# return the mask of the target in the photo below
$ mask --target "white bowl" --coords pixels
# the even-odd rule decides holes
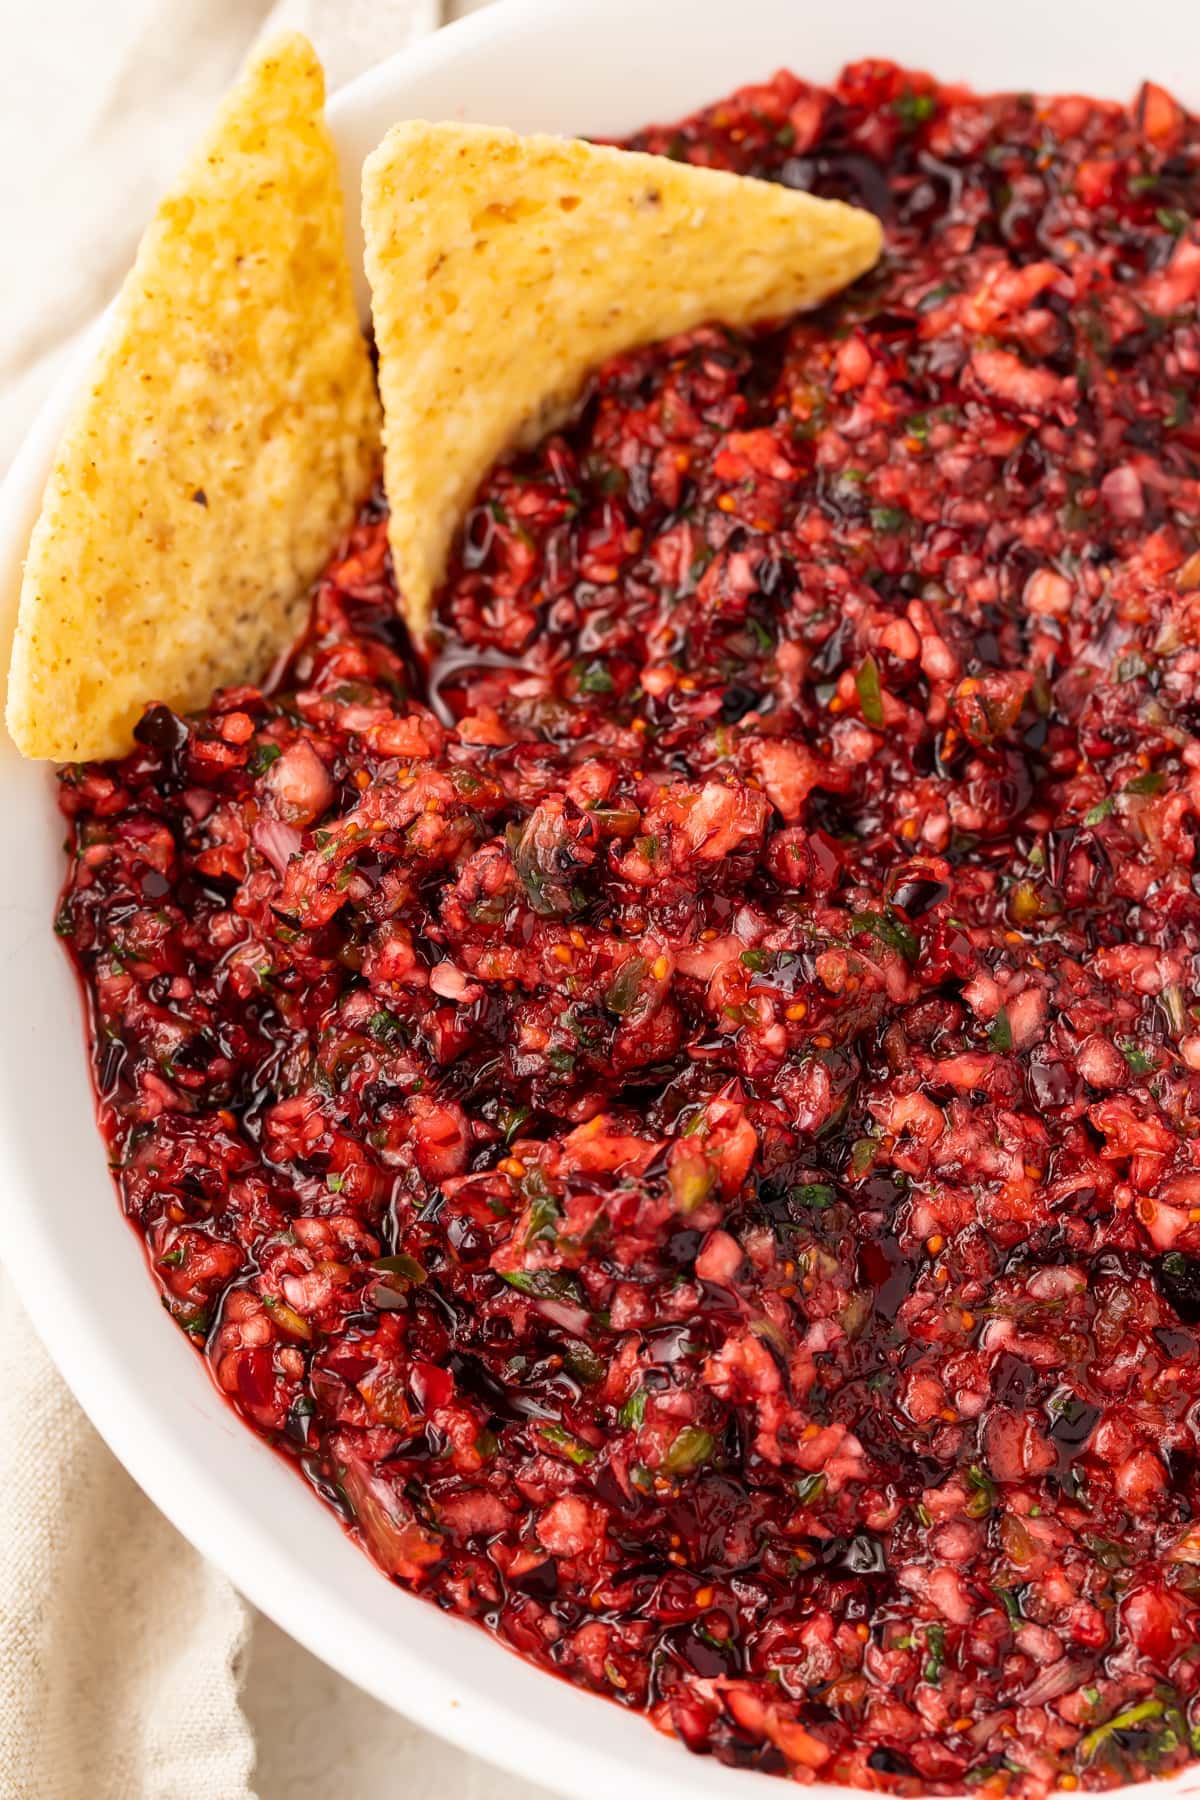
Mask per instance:
[[[344,1675],[423,1725],[513,1771],[586,1800],[746,1795],[763,1779],[690,1756],[639,1718],[533,1670],[476,1629],[389,1585],[294,1474],[249,1432],[216,1394],[197,1355],[164,1317],[135,1236],[122,1222],[94,1119],[77,985],[50,927],[63,872],[62,831],[47,770],[21,761],[0,733],[0,1179],[4,1212],[0,1250],[43,1339],[91,1420],[152,1500],[259,1608]],[[1189,0],[949,0],[861,0],[846,9],[794,0],[507,0],[373,70],[334,100],[331,111],[353,209],[361,160],[399,116],[468,118],[525,129],[611,134],[675,116],[783,65],[826,79],[846,60],[878,54],[982,87],[1074,91],[1129,99],[1142,76],[1152,76],[1200,102],[1200,8]],[[4,664],[24,551],[58,433],[93,346],[87,344],[42,412],[0,496],[0,664]],[[1200,1793],[1200,1776],[1191,1772],[1153,1788],[1158,1796]]]

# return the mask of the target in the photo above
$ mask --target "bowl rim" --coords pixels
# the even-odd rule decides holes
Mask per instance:
[[[390,1587],[397,1610],[394,1630],[363,1617],[352,1600],[308,1568],[291,1545],[259,1527],[242,1506],[236,1486],[177,1432],[133,1376],[115,1338],[95,1333],[76,1316],[82,1274],[62,1257],[22,1175],[29,1158],[8,1144],[0,1108],[0,1202],[4,1224],[4,1264],[43,1344],[92,1425],[147,1496],[193,1546],[226,1576],[245,1598],[313,1654],[373,1697],[459,1748],[522,1778],[545,1782],[581,1800],[608,1800],[618,1782],[630,1800],[679,1800],[695,1795],[749,1796],[751,1773],[689,1756],[682,1746],[652,1731],[647,1720],[550,1678],[465,1622],[460,1628],[489,1644],[482,1672],[449,1681],[439,1664],[422,1656],[420,1624],[429,1602]],[[645,0],[499,0],[381,61],[331,96],[327,112],[335,132],[402,82],[406,85],[451,69],[461,54],[536,33],[547,22],[609,17],[623,7],[628,21]],[[106,311],[81,333],[0,487],[0,584],[21,565],[32,519],[64,420],[104,330]],[[1131,1795],[1200,1796],[1200,1765],[1175,1777],[1122,1790]],[[492,1692],[491,1671],[511,1674],[499,1687],[527,1689],[535,1704],[518,1706]],[[818,1782],[811,1792],[831,1800],[848,1791]],[[583,1746],[574,1727],[586,1718],[590,1723]]]

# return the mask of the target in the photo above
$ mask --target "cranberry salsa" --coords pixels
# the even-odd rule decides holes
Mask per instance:
[[[1200,430],[1200,124],[1153,85],[1128,109],[1083,99],[990,98],[866,61],[825,91],[783,73],[635,146],[868,204],[889,233],[878,270],[826,310],[754,336],[708,328],[607,364],[568,429],[493,471],[466,523],[429,669],[417,668],[396,617],[382,501],[371,499],[316,592],[309,631],[272,689],[223,691],[195,719],[151,707],[125,762],[63,771],[75,859],[58,923],[87,982],[101,1118],[123,1199],[171,1312],[242,1416],[299,1468],[388,1575],[725,1762],[907,1794],[1102,1788],[1180,1768],[1200,1751]]]

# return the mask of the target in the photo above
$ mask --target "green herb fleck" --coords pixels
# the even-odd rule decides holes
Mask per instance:
[[[1155,210],[1155,219],[1163,230],[1176,237],[1182,236],[1187,230],[1190,222],[1188,214],[1178,209],[1160,207]]]
[[[1017,1626],[1025,1622],[1016,1594],[1010,1589],[998,1585],[993,1589],[1004,1609],[1010,1624]]]
[[[1105,1742],[1117,1731],[1129,1729],[1161,1716],[1166,1708],[1163,1700],[1151,1699],[1142,1702],[1118,1714],[1085,1736],[1080,1742],[1079,1751],[1085,1761],[1090,1761]]]
[[[817,1210],[824,1210],[833,1205],[835,1201],[835,1191],[832,1186],[820,1183],[806,1183],[792,1186],[788,1192],[789,1201],[795,1204]]]
[[[564,1350],[564,1357],[567,1368],[585,1385],[593,1385],[601,1381],[606,1374],[607,1366],[599,1354],[581,1339],[569,1340]]]
[[[506,1146],[510,1145],[521,1127],[530,1116],[531,1108],[527,1105],[519,1105],[514,1107],[505,1109],[501,1112],[498,1123],[503,1133]]]
[[[607,1009],[619,1016],[624,1016],[632,1011],[636,1003],[648,965],[646,959],[638,954],[628,958],[621,966],[609,984],[603,1000]]]
[[[1151,1072],[1159,1066],[1157,1057],[1141,1048],[1130,1039],[1119,1039],[1118,1045],[1129,1068],[1134,1074],[1143,1075]]]
[[[910,962],[915,962],[919,954],[919,941],[908,925],[889,909],[887,913],[864,912],[853,914],[850,921],[851,926],[855,931],[868,932],[905,957]]]
[[[392,1045],[402,1042],[404,1037],[404,1027],[402,1022],[396,1015],[385,1009],[381,1009],[373,1014],[367,1022],[367,1030],[370,1036],[380,1043]]]
[[[978,1465],[971,1465],[967,1472],[968,1485],[971,1490],[965,1509],[968,1516],[978,1519],[987,1515],[995,1504],[997,1496],[996,1486],[988,1474]]]
[[[564,1300],[579,1304],[579,1291],[572,1277],[566,1272],[542,1269],[530,1271],[523,1270],[503,1271],[502,1276],[506,1283],[521,1292],[532,1297]]]
[[[639,1388],[623,1403],[618,1415],[620,1424],[627,1429],[637,1429],[643,1423],[647,1401],[647,1391],[643,1388]]]
[[[878,667],[873,657],[868,656],[856,674],[856,684],[862,715],[865,721],[873,727],[880,728],[884,725],[884,714],[881,685]]]
[[[577,1466],[585,1466],[595,1460],[596,1452],[573,1436],[561,1426],[543,1423],[538,1426],[538,1434],[550,1445]]]
[[[613,692],[614,682],[606,665],[597,658],[585,664],[577,664],[575,669],[578,691],[582,694],[605,694]]]
[[[865,1176],[874,1164],[879,1147],[876,1140],[868,1137],[864,1137],[856,1140],[851,1150],[850,1167],[852,1174],[857,1177]]]
[[[261,1297],[263,1305],[278,1326],[291,1334],[305,1340],[311,1339],[312,1333],[309,1323],[289,1305],[278,1296],[264,1292]]]
[[[524,1240],[527,1246],[540,1239],[553,1239],[561,1216],[555,1195],[548,1188],[532,1196],[529,1212],[529,1221]]]
[[[1121,1569],[1129,1566],[1129,1555],[1123,1546],[1112,1540],[1088,1533],[1084,1535],[1084,1542],[1102,1567],[1110,1571]]]
[[[667,1452],[663,1462],[664,1469],[670,1474],[680,1474],[689,1473],[710,1459],[715,1446],[713,1437],[706,1429],[694,1426],[684,1426],[676,1436]]]
[[[912,130],[932,117],[936,109],[936,102],[933,94],[905,91],[892,102],[892,110],[906,128]]]
[[[372,1267],[381,1274],[397,1275],[416,1286],[427,1281],[427,1273],[423,1266],[412,1256],[403,1252],[374,1259]]]

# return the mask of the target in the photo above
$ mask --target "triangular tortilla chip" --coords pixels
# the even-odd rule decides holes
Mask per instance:
[[[456,528],[478,485],[497,457],[517,443],[535,441],[574,399],[588,372],[611,354],[714,320],[740,327],[816,305],[872,266],[882,245],[880,225],[869,213],[767,183],[617,149],[472,125],[407,122],[394,127],[364,167],[364,223],[384,411],[385,479],[391,511],[391,545],[404,611],[416,633],[424,631]]]
[[[119,754],[130,746],[132,727],[148,701],[198,707],[217,685],[260,679],[303,618],[306,592],[370,482],[378,451],[377,396],[354,304],[335,154],[323,117],[323,76],[307,40],[291,34],[262,49],[225,102],[206,141],[160,207],[125,284],[87,395],[63,437],[28,553],[9,683],[7,726],[23,754],[64,760]]]

